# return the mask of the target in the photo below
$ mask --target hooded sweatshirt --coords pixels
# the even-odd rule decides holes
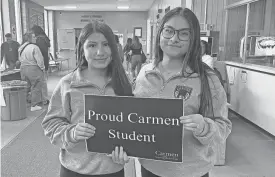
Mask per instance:
[[[208,78],[210,88],[212,96],[213,108],[214,115],[208,111],[207,115],[204,119],[206,123],[204,130],[200,134],[196,134],[188,130],[184,130],[183,143],[183,163],[176,163],[161,161],[157,161],[146,159],[140,159],[139,161],[144,168],[157,175],[163,177],[197,177],[202,176],[211,170],[218,158],[224,158],[225,148],[225,142],[232,129],[232,125],[228,117],[228,112],[226,96],[225,92],[217,76],[210,71]],[[188,77],[184,77],[179,73],[172,76],[169,79],[165,80],[163,75],[160,70],[160,66],[156,66],[152,63],[151,63],[144,66],[141,70],[136,80],[136,84],[134,94],[137,97],[174,98],[185,98],[184,115],[199,114],[201,89],[201,85],[199,75],[195,72]],[[189,68],[188,73],[192,72]],[[170,107],[167,104],[167,109]]]
[[[36,44],[39,48],[40,49],[43,56],[45,66],[45,70],[47,71],[49,66],[49,48],[51,45],[50,46],[50,41],[48,37],[43,35],[40,35],[36,37]]]
[[[41,52],[37,45],[29,43],[30,42],[25,42],[24,44],[20,46],[18,50],[19,54],[19,61],[21,62],[21,66],[37,66],[41,68],[41,70],[43,70],[45,69],[43,57]]]

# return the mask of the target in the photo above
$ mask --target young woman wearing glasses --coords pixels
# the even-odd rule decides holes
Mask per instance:
[[[156,37],[155,54],[156,58],[154,62],[143,67],[137,77],[134,94],[138,97],[179,98],[185,100],[184,111],[184,116],[179,118],[184,127],[183,146],[183,163],[175,163],[160,161],[156,161],[145,159],[140,159],[142,173],[142,177],[207,177],[215,161],[216,155],[220,153],[219,149],[223,147],[225,141],[231,131],[232,126],[228,118],[228,109],[226,105],[226,94],[218,78],[213,71],[206,65],[202,63],[200,39],[200,26],[197,18],[191,10],[178,7],[165,14],[162,20]],[[166,108],[169,109],[169,104]]]

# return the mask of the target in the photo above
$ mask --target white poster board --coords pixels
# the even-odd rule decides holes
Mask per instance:
[[[59,51],[62,50],[74,50],[75,48],[75,30],[73,29],[58,29],[57,31],[58,47]]]

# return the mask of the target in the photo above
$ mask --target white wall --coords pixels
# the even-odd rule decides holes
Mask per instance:
[[[147,26],[146,22],[147,18],[147,12],[79,12],[59,11],[55,11],[54,16],[55,19],[54,28],[56,34],[58,29],[67,29],[82,28],[88,23],[82,22],[81,21],[81,16],[86,15],[101,15],[106,24],[107,24],[111,27],[113,31],[118,33],[122,33],[124,38],[123,43],[125,46],[127,39],[127,34],[129,33],[133,33],[134,26],[135,27],[142,27],[142,36],[141,40],[145,40],[146,43],[147,33]],[[60,52],[61,56],[71,57],[70,64],[70,68],[74,68],[76,62],[75,57],[75,53],[72,51],[64,51]],[[54,36],[55,42],[56,40],[55,45],[58,45],[57,40],[56,41],[57,37],[56,35]],[[144,44],[143,49],[146,54],[146,45],[145,46]],[[54,48],[57,49],[57,47]]]
[[[60,11],[62,12],[57,11],[56,13],[55,11],[55,25],[56,29],[67,29],[78,28],[82,28],[88,23],[85,23],[81,22],[81,16],[84,15],[101,15],[105,22],[111,27],[113,31],[117,31],[118,33],[122,33],[124,37],[124,39],[123,43],[125,44],[127,39],[127,33],[133,33],[133,28],[136,27],[142,27],[142,39],[146,40],[146,35],[147,35],[146,31],[146,26],[147,12],[72,12]],[[143,49],[146,50],[146,47]]]

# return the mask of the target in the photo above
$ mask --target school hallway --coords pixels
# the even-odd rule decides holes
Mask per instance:
[[[49,139],[44,136],[43,131],[41,127],[41,123],[46,113],[46,106],[43,111],[29,112],[27,119],[14,122],[8,122],[2,121],[1,128],[1,159],[1,177],[58,177],[60,165],[58,157],[59,153],[59,149],[53,145],[51,145]],[[226,159],[226,166],[216,166],[210,174],[210,177],[274,177],[275,171],[274,165],[275,163],[275,138],[247,121],[231,112],[230,111],[229,117],[233,124],[232,132],[227,140]],[[49,95],[51,95],[57,83],[62,76],[68,72],[64,71],[51,73],[48,80],[48,87]],[[127,165],[126,172],[126,177],[137,177],[134,169],[133,160],[131,163]]]

